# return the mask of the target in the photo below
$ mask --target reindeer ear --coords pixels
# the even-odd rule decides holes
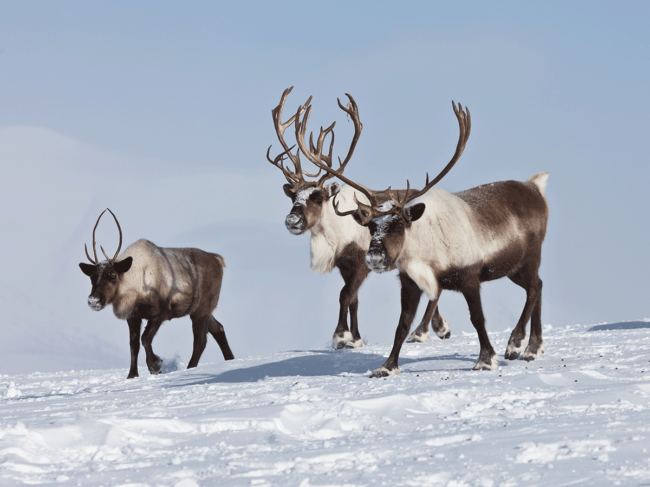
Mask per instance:
[[[420,219],[424,212],[426,207],[424,203],[419,203],[417,204],[406,208],[404,213],[408,221],[411,222],[418,221],[416,220]]]
[[[337,194],[338,194],[341,188],[338,182],[333,182],[330,184],[325,188],[328,198],[331,198]]]
[[[283,187],[283,189],[286,195],[293,201],[295,200],[295,194],[292,190],[292,185],[288,184],[284,184]]]
[[[113,267],[118,274],[123,274],[127,272],[131,267],[132,266],[133,258],[131,257],[127,257],[127,258],[114,264]]]
[[[96,266],[94,265],[83,263],[79,263],[80,268],[84,274],[90,277],[95,272]]]

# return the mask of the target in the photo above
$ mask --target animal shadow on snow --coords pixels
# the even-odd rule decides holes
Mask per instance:
[[[598,325],[593,326],[588,329],[589,332],[599,331],[618,330],[626,330],[635,329],[650,328],[650,322],[644,321],[627,321],[625,322],[613,323]]]
[[[343,373],[366,374],[385,363],[386,357],[378,354],[348,352],[342,353],[317,350],[312,350],[313,355],[289,358],[285,360],[231,370],[215,375],[195,373],[190,376],[185,376],[190,380],[176,386],[184,386],[212,383],[222,383],[253,382],[273,377],[285,377],[336,376]],[[447,360],[466,361],[470,363],[470,367],[455,370],[470,370],[477,358],[453,354],[454,355],[422,357],[418,359],[400,358],[400,368],[403,373],[416,373],[403,368],[407,365],[416,362],[430,362],[431,367],[419,368],[417,372],[444,370],[450,365],[442,362]],[[183,378],[178,379],[183,382]]]

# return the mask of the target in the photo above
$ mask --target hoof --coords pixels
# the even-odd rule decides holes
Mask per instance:
[[[442,325],[436,328],[432,322],[432,327],[437,336],[441,339],[448,339],[450,336],[450,328],[448,322],[446,322],[443,318],[442,323]]]
[[[127,377],[127,379],[130,379],[139,377],[139,374],[138,373],[132,374],[130,373]]]
[[[473,368],[472,370],[495,370],[498,365],[498,360],[496,354],[493,354],[489,359],[485,359],[481,357]]]
[[[533,360],[541,358],[541,356],[544,352],[545,348],[543,343],[539,344],[535,344],[533,345],[529,344],[524,353],[521,359],[529,362]]]
[[[407,340],[407,343],[414,343],[418,342],[423,343],[429,342],[429,339],[430,335],[428,329],[427,331],[423,333],[418,331],[419,330],[415,330],[409,337]]]
[[[371,378],[378,378],[387,377],[393,375],[397,375],[401,373],[398,368],[393,369],[389,369],[383,366],[382,366],[377,369],[373,371],[370,377]]]
[[[519,338],[513,337],[511,336],[508,343],[504,356],[505,359],[510,360],[514,360],[520,357],[521,354],[524,350],[527,344],[525,337]]]
[[[352,344],[355,341],[350,331],[346,331],[341,335],[334,334],[332,341],[332,345],[335,350],[339,350],[345,348],[357,348],[353,346],[348,346],[348,344]]]
[[[520,353],[516,351],[510,352],[506,351],[504,355],[504,358],[508,360],[516,360],[520,355]]]
[[[163,360],[158,357],[157,356],[157,360],[152,363],[147,363],[148,368],[149,372],[153,375],[158,375],[161,373],[162,369]]]

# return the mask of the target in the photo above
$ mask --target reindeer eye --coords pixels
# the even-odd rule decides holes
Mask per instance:
[[[323,200],[323,196],[321,195],[316,195],[313,199],[315,203],[320,204],[322,204]]]

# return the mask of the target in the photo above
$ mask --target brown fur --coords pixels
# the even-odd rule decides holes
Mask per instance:
[[[442,289],[462,292],[469,306],[471,320],[477,331],[481,349],[475,369],[490,369],[495,367],[495,355],[486,331],[480,296],[480,283],[506,277],[526,290],[527,298],[522,314],[511,335],[504,358],[511,359],[519,357],[526,331],[526,324],[531,319],[531,337],[523,359],[534,360],[543,350],[541,319],[541,296],[542,282],[538,275],[541,258],[541,248],[547,228],[548,206],[543,193],[547,175],[536,175],[527,182],[507,181],[481,186],[452,195],[443,191],[417,200],[409,207],[405,217],[396,215],[380,229],[377,220],[368,225],[371,233],[384,236],[373,239],[366,259],[380,271],[396,265],[399,269],[402,286],[402,311],[392,352],[386,362],[372,376],[384,376],[396,372],[399,352],[410,327],[422,290],[426,290],[431,302],[436,301]],[[454,197],[460,198],[466,206],[457,202]]]
[[[148,323],[142,336],[142,343],[147,355],[147,364],[151,373],[161,373],[162,360],[153,352],[151,344],[156,333],[164,321],[189,315],[192,321],[194,337],[194,350],[187,368],[196,367],[207,342],[207,333],[211,333],[219,345],[226,361],[234,358],[227,342],[223,326],[211,315],[218,304],[225,262],[221,256],[191,248],[161,248],[146,240],[139,240],[127,248],[117,259],[114,266],[105,261],[96,265],[80,264],[82,271],[91,277],[92,289],[89,299],[89,306],[98,311],[111,304],[114,314],[121,319],[126,319],[130,329],[131,366],[128,378],[138,377],[137,362],[142,319],[146,319]]]

